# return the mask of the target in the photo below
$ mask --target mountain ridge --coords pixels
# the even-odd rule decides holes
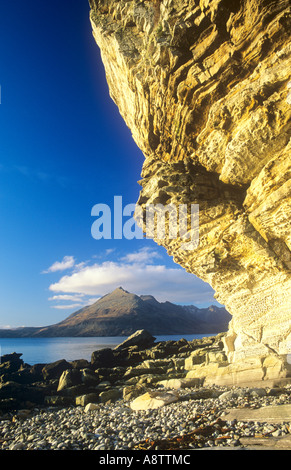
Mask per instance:
[[[13,330],[0,330],[0,337],[55,337],[110,336],[127,336],[140,329],[147,329],[152,335],[183,334],[198,334],[219,333],[226,330],[231,317],[224,307],[212,306],[200,309],[194,305],[188,306],[177,305],[170,302],[159,302],[151,295],[136,295],[119,287],[105,295],[92,304],[81,308],[60,322],[53,325],[41,327],[24,327]]]

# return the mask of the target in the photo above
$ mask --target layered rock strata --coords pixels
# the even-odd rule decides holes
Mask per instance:
[[[199,205],[199,245],[192,249],[185,249],[185,239],[172,237],[168,230],[163,238],[154,237],[182,267],[210,284],[216,292],[216,299],[227,307],[233,318],[225,338],[226,368],[233,370],[247,359],[257,371],[257,379],[267,377],[266,361],[273,359],[279,363],[274,376],[290,377],[288,354],[291,348],[291,303],[290,166],[290,74],[290,1],[243,0],[168,0],[136,1],[90,0],[93,33],[101,52],[111,96],[132,133],[133,138],[145,156],[138,206],[144,215],[149,205]],[[189,236],[194,239],[191,219],[188,213]]]

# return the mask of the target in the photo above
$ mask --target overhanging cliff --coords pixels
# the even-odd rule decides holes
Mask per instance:
[[[90,0],[93,33],[101,52],[111,96],[132,133],[133,138],[145,156],[138,204],[144,211],[148,204],[199,204],[199,246],[193,250],[182,250],[183,239],[167,237],[155,241],[164,246],[176,262],[211,285],[216,292],[216,297],[233,316],[224,342],[229,363],[238,363],[248,358],[259,358],[259,378],[289,376],[288,353],[291,349],[291,293],[290,172],[291,168],[290,149],[290,94],[291,76],[290,9],[288,0],[168,0],[136,1]],[[264,360],[272,355],[275,366],[266,367]]]

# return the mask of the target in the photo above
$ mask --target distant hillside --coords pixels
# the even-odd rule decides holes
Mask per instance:
[[[222,307],[213,306],[201,309],[194,306],[181,306],[168,302],[159,303],[152,295],[137,295],[130,293],[119,287],[112,292],[102,297],[98,301],[75,312],[61,322],[53,325],[36,328],[20,328],[13,330],[0,330],[0,337],[58,337],[127,336],[140,329],[146,329],[153,335],[182,334],[196,334],[219,333],[227,330],[231,315]]]

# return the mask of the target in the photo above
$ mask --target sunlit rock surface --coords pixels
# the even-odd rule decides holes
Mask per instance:
[[[181,266],[210,284],[216,292],[216,299],[224,305],[233,317],[224,341],[228,364],[223,364],[224,374],[247,361],[258,380],[290,376],[288,354],[291,350],[290,225],[290,106],[291,78],[290,9],[288,0],[267,1],[263,0],[193,0],[135,1],[91,0],[91,20],[94,37],[101,51],[110,93],[132,133],[133,138],[145,157],[138,205],[144,210],[148,204],[199,204],[199,243],[197,248],[185,250],[183,239],[167,236],[156,239]]]

